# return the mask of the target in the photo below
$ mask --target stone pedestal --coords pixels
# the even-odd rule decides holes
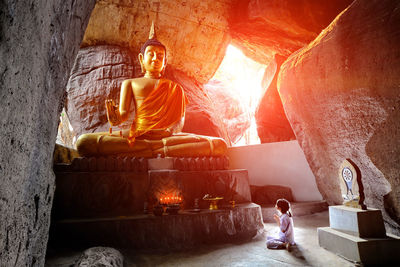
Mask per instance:
[[[400,261],[400,238],[389,234],[386,234],[380,210],[372,209],[365,210],[357,209],[345,206],[330,206],[329,211],[330,227],[326,227],[318,228],[319,245],[351,261],[366,264],[378,264],[395,263]]]
[[[170,195],[178,195],[182,197],[181,209],[194,209],[194,199],[198,198],[199,208],[207,209],[210,203],[201,199],[206,194],[225,197],[220,201],[221,205],[228,204],[232,199],[237,203],[251,203],[251,197],[247,170],[188,171],[166,170],[156,170],[147,172],[127,171],[118,171],[66,172],[56,172],[56,189],[54,205],[54,219],[91,218],[118,216],[126,216],[136,214],[143,214],[145,204],[151,210],[152,206],[162,197]]]
[[[52,242],[64,245],[73,244],[96,246],[110,246],[136,248],[146,248],[183,249],[202,244],[225,242],[248,239],[263,230],[262,215],[260,206],[252,203],[247,170],[227,170],[227,158],[159,158],[155,159],[123,158],[81,158],[73,161],[71,165],[55,165],[56,187],[51,234]],[[161,199],[178,195],[180,200],[174,215],[165,213],[161,216],[155,216],[152,212]],[[224,197],[218,203],[219,210],[210,210],[210,201],[202,200],[206,194],[216,197]]]

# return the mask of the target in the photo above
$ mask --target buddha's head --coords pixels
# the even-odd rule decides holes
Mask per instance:
[[[156,35],[154,29],[154,24],[153,24],[149,35],[149,39],[145,42],[141,48],[141,51],[139,55],[139,61],[141,66],[142,72],[146,73],[144,76],[149,75],[156,78],[161,77],[165,70],[166,64],[166,48],[161,42],[156,39]]]

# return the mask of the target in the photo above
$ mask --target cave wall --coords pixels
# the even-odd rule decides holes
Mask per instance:
[[[244,52],[248,56],[254,60],[264,64],[273,59],[275,54],[286,57],[306,45],[311,41],[344,9],[354,0],[333,0],[329,1],[309,0],[282,0],[278,1],[268,0],[265,1],[253,0],[236,1],[235,8],[231,9],[231,13],[229,20],[230,31],[233,43],[240,47]]]
[[[382,209],[387,230],[396,233],[400,233],[400,112],[400,27],[400,1],[357,0],[325,29],[316,39],[303,49],[292,55],[282,66],[278,82],[278,88],[286,114],[317,180],[318,187],[323,196],[331,204],[342,202],[339,186],[338,169],[345,158],[351,159],[360,169],[365,192],[367,206]]]
[[[80,48],[73,66],[67,86],[67,96],[65,104],[65,109],[74,132],[76,138],[82,134],[96,132],[107,132],[110,126],[107,119],[105,104],[105,99],[114,99],[118,104],[119,100],[119,94],[122,82],[135,76],[135,64],[134,55],[129,49],[115,45],[100,45]],[[124,123],[125,128],[130,128],[130,124]],[[68,132],[70,129],[63,129],[63,132]],[[131,111],[133,111],[133,105],[131,105]],[[134,116],[130,116],[131,122]],[[115,126],[115,131],[119,128]]]
[[[148,38],[151,22],[154,21],[156,25],[157,38],[168,47],[167,59],[169,64],[201,83],[205,83],[211,78],[223,59],[226,47],[230,42],[227,19],[232,5],[229,1],[217,0],[190,1],[180,0],[148,1],[144,0],[98,0],[94,9],[81,46],[88,46],[102,44],[117,45],[128,48],[136,54],[140,51],[140,47]]]
[[[272,76],[273,78],[269,85],[265,85],[266,89],[264,94],[259,102],[255,112],[255,117],[257,125],[257,130],[261,143],[266,143],[288,141],[297,139],[296,138],[284,111],[280,96],[277,89],[277,81],[281,65],[287,58],[276,54],[271,67],[271,72],[268,67],[266,71],[273,73],[264,75],[266,76]]]
[[[109,126],[103,101],[108,98],[119,100],[120,85],[124,79],[142,76],[137,57],[141,46],[148,37],[151,21],[155,21],[156,25],[157,38],[167,46],[167,67],[165,76],[181,84],[189,100],[186,112],[184,132],[221,137],[229,143],[240,138],[249,126],[249,120],[240,108],[233,109],[223,108],[226,103],[232,103],[229,89],[219,85],[217,93],[213,94],[213,88],[204,88],[204,83],[210,79],[219,66],[225,54],[225,50],[231,39],[228,29],[228,19],[233,4],[225,1],[174,1],[168,0],[159,2],[104,0],[97,2],[88,24],[67,88],[66,114],[70,121],[76,136],[89,132],[107,131]],[[70,130],[64,127],[60,136],[71,136]],[[224,103],[215,103],[218,99]],[[131,125],[122,125],[123,129]],[[131,122],[133,117],[126,122]]]
[[[274,65],[270,63],[276,61],[277,65],[277,71],[271,74],[273,79],[271,84],[263,85],[265,92],[257,107],[256,114],[257,131],[262,143],[286,141],[295,139],[295,136],[286,117],[276,86],[277,75],[281,64],[289,55],[311,42],[337,15],[349,5],[354,0],[335,0],[331,1],[305,0],[292,0],[270,1],[247,0],[245,1],[237,1],[231,12],[229,19],[230,33],[232,37],[232,42],[237,46],[249,57],[263,64]]]
[[[91,11],[95,5],[95,0],[87,1],[18,1],[2,0],[0,4],[0,98],[1,129],[0,146],[0,266],[44,266],[53,194],[55,185],[52,167],[52,155],[57,133],[58,121],[63,104],[63,97],[70,70],[84,33]]]

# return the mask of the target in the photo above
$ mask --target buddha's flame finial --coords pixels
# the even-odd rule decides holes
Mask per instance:
[[[154,23],[154,21],[152,21],[151,29],[150,30],[149,35],[149,39],[157,39],[156,34]]]

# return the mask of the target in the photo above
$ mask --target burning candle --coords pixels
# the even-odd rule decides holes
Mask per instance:
[[[160,204],[165,205],[171,205],[180,204],[182,201],[182,197],[178,196],[175,194],[173,195],[165,196],[160,198],[159,200]]]

